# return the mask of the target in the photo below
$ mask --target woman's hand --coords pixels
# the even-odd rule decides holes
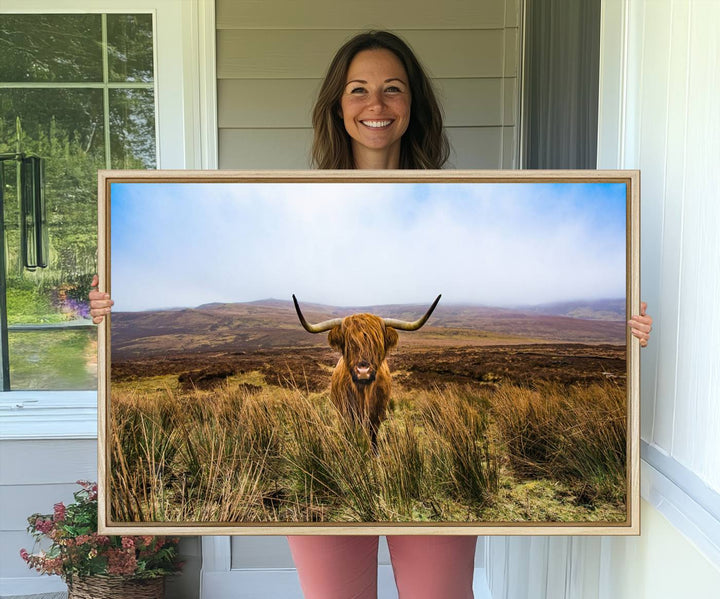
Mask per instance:
[[[90,308],[90,314],[92,317],[93,323],[98,324],[102,322],[106,314],[110,314],[111,306],[115,303],[110,298],[109,293],[100,292],[96,289],[89,292]],[[99,282],[98,276],[95,274],[91,283],[91,287],[96,288]]]
[[[652,329],[653,318],[646,314],[647,302],[641,302],[640,315],[634,315],[627,323],[630,328],[633,335],[639,339],[641,347],[647,347],[649,336]]]

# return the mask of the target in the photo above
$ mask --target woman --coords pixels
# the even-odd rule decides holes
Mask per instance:
[[[429,79],[409,47],[396,35],[383,31],[364,33],[354,37],[337,52],[324,79],[312,117],[314,132],[312,155],[314,165],[321,169],[413,169],[442,168],[449,155],[448,143],[442,128],[442,116]],[[473,597],[472,588],[476,536],[388,536],[388,543],[400,599],[468,599]],[[378,536],[292,536],[288,538],[305,597],[309,599],[368,599],[376,597]],[[641,313],[628,323],[641,345],[646,346],[652,322],[643,303]],[[92,321],[99,323],[113,304],[108,295],[95,291],[90,293]]]

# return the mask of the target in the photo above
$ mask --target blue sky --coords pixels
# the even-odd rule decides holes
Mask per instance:
[[[353,306],[393,303],[427,303],[442,292],[444,303],[468,303],[499,306],[585,299],[622,298],[625,294],[625,185],[602,183],[269,183],[113,183],[111,194],[111,285],[117,311],[196,306],[208,302],[243,302],[267,298],[290,299],[294,292],[301,301]]]

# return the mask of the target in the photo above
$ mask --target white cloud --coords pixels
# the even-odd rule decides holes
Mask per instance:
[[[583,298],[623,297],[625,286],[624,212],[616,207],[604,214],[584,190],[507,184],[502,186],[443,184],[243,184],[200,184],[137,186],[113,203],[112,291],[118,310],[197,305],[209,302],[249,301],[269,297],[288,299],[294,292],[302,301],[346,305],[413,302],[426,303],[442,292],[445,302],[468,302],[491,305],[525,304]]]

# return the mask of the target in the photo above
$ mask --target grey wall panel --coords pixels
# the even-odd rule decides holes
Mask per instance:
[[[73,492],[78,491],[80,487],[72,482],[59,482],[52,484],[26,484],[4,485],[0,486],[0,530],[4,531],[15,530],[24,530],[27,525],[27,517],[34,513],[48,514],[53,512],[53,507],[55,503],[62,501],[66,503],[73,501]],[[79,471],[77,476],[89,474]],[[90,478],[95,479],[96,473]]]
[[[355,31],[322,30],[219,30],[217,41],[217,74],[219,79],[234,78],[317,78],[323,76],[334,53],[345,41],[354,35]],[[506,43],[504,30],[482,30],[434,31],[430,30],[398,31],[410,44],[432,76],[441,78],[456,77],[486,77],[515,76],[517,70],[513,64],[504,67],[504,60],[515,61],[511,42]],[[504,47],[505,55],[497,50]]]
[[[306,128],[311,126],[311,113],[321,81],[317,79],[227,79],[218,81],[218,123],[220,128]]]
[[[462,169],[494,169],[501,168],[501,143],[503,128],[499,127],[464,127],[460,128],[448,128],[447,132],[451,147],[451,155],[447,168]]]
[[[409,10],[409,4],[403,1],[369,0],[362,1],[312,0],[312,2],[284,2],[281,11],[277,3],[252,0],[218,1],[217,26],[221,29],[277,28],[282,29],[356,29],[360,28],[405,29],[475,29],[503,27],[505,20],[516,21],[518,0],[512,0],[506,4],[505,0],[446,0],[442,2],[423,2],[420,10]]]
[[[520,36],[519,29],[515,28],[509,28],[504,30],[503,38],[505,55],[503,60],[504,64],[504,69],[503,73],[505,77],[517,77],[520,73]]]
[[[503,115],[502,124],[506,126],[511,125],[517,125],[519,121],[519,117],[517,109],[518,103],[518,98],[519,78],[505,78],[503,82],[504,87],[503,92]]]
[[[505,27],[520,27],[522,18],[522,3],[526,0],[507,0],[505,3]]]
[[[503,78],[493,78],[473,79],[461,78],[459,79],[439,79],[435,81],[445,116],[444,122],[446,127],[471,126],[497,126],[503,124],[503,107],[502,100]]]
[[[294,568],[294,565],[287,540],[285,536],[250,536],[248,537],[233,537],[231,543],[232,550],[231,557],[231,568],[235,569],[267,567],[267,555],[273,555],[273,568]]]
[[[219,169],[309,169],[309,155],[312,138],[312,129],[224,129],[219,131],[219,154],[220,160]]]
[[[97,476],[97,440],[68,440],[60,443],[55,440],[18,440],[18,441],[0,441],[0,485],[23,485],[27,484],[40,485],[73,482],[79,479],[95,480]]]
[[[502,133],[503,137],[502,158],[501,168],[506,169],[519,169],[519,159],[516,151],[519,143],[519,132],[518,127],[504,127]]]

